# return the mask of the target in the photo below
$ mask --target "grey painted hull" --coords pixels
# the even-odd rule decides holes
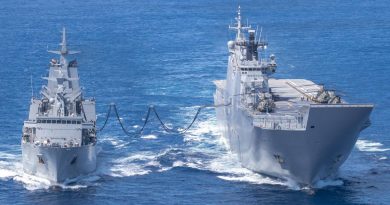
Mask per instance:
[[[96,168],[96,154],[95,145],[92,144],[78,147],[63,148],[57,147],[52,147],[38,146],[28,143],[22,143],[22,147],[23,169],[25,173],[47,179],[54,184],[62,182],[68,179],[70,179],[93,172]],[[39,156],[42,159],[40,163]]]
[[[244,167],[248,168],[254,171],[277,177],[292,179],[299,183],[311,185],[317,181],[336,173],[338,169],[348,157],[356,142],[360,131],[366,127],[369,116],[372,110],[372,106],[330,105],[311,105],[310,108],[306,129],[300,130],[286,130],[264,129],[259,127],[253,126],[253,118],[245,110],[235,107],[233,102],[233,106],[220,107],[216,108],[217,120],[225,138],[232,151],[238,154],[239,159]],[[214,96],[215,104],[226,104],[218,92]]]

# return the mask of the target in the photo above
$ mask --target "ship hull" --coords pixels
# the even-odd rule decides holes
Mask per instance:
[[[22,143],[22,151],[23,169],[25,173],[47,179],[54,184],[63,182],[68,179],[70,179],[93,172],[96,168],[96,152],[95,145],[92,144],[83,146],[65,148],[57,147],[39,146],[28,143]]]
[[[360,131],[366,127],[369,116],[372,110],[372,106],[332,105],[311,105],[306,128],[301,130],[288,130],[264,129],[253,125],[253,117],[245,110],[235,107],[233,102],[233,106],[219,107],[216,110],[218,124],[222,131],[223,136],[231,150],[238,155],[240,161],[243,166],[256,172],[282,178],[291,179],[299,183],[307,185],[312,185],[317,181],[335,174],[339,168],[348,157],[356,142]],[[217,92],[214,97],[215,104],[221,104],[225,103],[222,96]]]

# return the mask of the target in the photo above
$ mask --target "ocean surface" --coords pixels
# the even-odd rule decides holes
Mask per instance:
[[[385,0],[363,1],[317,1],[301,0],[293,1],[249,0],[232,1],[220,0],[209,1],[157,0],[140,1],[110,0],[58,1],[36,0],[2,0],[0,6],[0,204],[208,204],[390,204],[390,125],[390,4]],[[274,53],[277,57],[278,67],[275,77],[286,78],[305,78],[339,91],[348,102],[375,103],[375,109],[371,115],[372,126],[362,132],[350,157],[341,168],[336,178],[320,181],[312,191],[293,182],[270,178],[241,167],[236,156],[228,151],[216,126],[215,111],[211,109],[204,110],[188,133],[181,135],[166,133],[154,117],[141,137],[128,137],[121,130],[115,118],[111,117],[107,126],[98,136],[98,168],[95,172],[57,187],[50,187],[46,180],[25,175],[22,171],[20,141],[23,122],[27,117],[31,94],[31,76],[34,96],[38,97],[41,85],[46,83],[41,77],[47,75],[49,60],[55,56],[45,50],[58,48],[62,26],[67,27],[69,48],[83,52],[77,56],[80,78],[86,96],[97,98],[98,126],[102,125],[109,103],[116,103],[123,122],[131,132],[135,132],[142,124],[148,105],[154,105],[165,122],[176,128],[188,126],[199,106],[213,103],[214,80],[225,78],[228,54],[227,41],[235,36],[226,28],[234,20],[238,4],[242,7],[243,19],[248,18],[250,24],[261,27],[269,45],[268,54]]]

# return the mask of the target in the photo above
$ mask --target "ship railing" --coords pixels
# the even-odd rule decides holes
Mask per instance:
[[[253,119],[253,125],[257,127],[259,127],[263,129],[278,130],[305,130],[306,128],[306,123],[303,116],[299,115],[298,116],[290,115],[255,115]]]
[[[265,59],[261,59],[260,61],[250,61],[246,60],[240,61],[238,66],[244,68],[263,68],[267,67],[269,62]]]
[[[31,142],[36,146],[45,147],[62,148],[66,148],[79,147],[84,146],[78,143],[75,143],[71,142],[65,143],[51,142],[46,140],[42,141],[35,140],[35,141]]]

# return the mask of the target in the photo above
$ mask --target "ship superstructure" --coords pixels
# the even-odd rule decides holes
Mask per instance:
[[[23,169],[25,173],[48,179],[54,183],[62,182],[67,179],[70,179],[96,170],[96,153],[95,149],[96,141],[96,126],[95,99],[85,99],[79,83],[77,60],[68,61],[67,56],[79,52],[68,50],[67,46],[65,28],[62,33],[62,39],[60,51],[48,51],[59,55],[59,59],[51,59],[49,67],[49,76],[42,78],[47,80],[47,85],[42,86],[41,93],[41,99],[31,99],[28,119],[24,122],[22,138],[22,147]]]
[[[277,66],[275,55],[266,58],[265,53],[268,43],[262,40],[260,32],[247,25],[243,25],[241,19],[241,12],[239,7],[235,25],[228,28],[236,30],[235,40],[228,42],[229,57],[226,80],[220,80],[214,81],[217,88],[214,97],[215,104],[230,104],[230,106],[216,107],[217,120],[229,147],[233,152],[237,153],[243,166],[258,172],[277,177],[292,179],[300,183],[311,185],[317,181],[334,174],[349,155],[355,144],[359,134],[362,130],[370,125],[369,116],[373,108],[373,104],[350,104],[344,101],[333,91],[306,79],[276,79],[271,77],[276,71]]]

